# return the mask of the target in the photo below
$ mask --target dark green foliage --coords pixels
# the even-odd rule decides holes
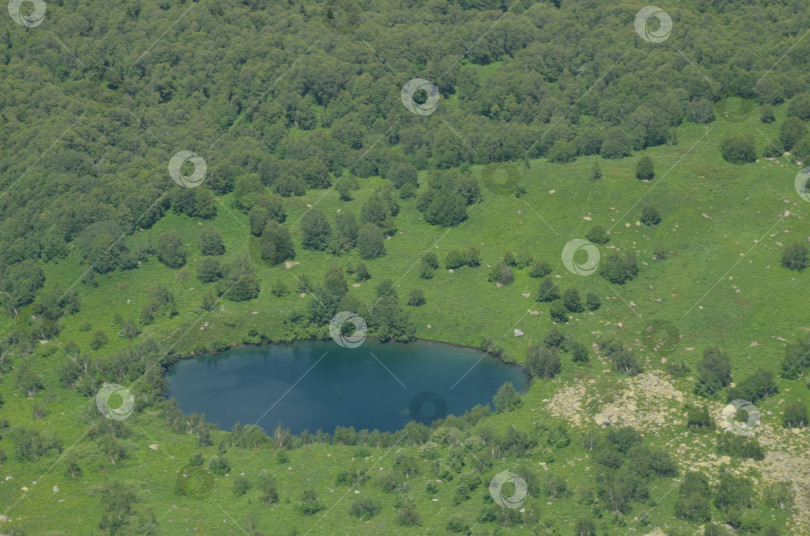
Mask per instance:
[[[721,140],[721,156],[728,162],[735,164],[743,164],[756,161],[756,152],[754,140],[750,134],[740,133],[735,133],[726,137]]]
[[[398,509],[396,519],[398,524],[406,527],[417,526],[421,526],[421,519],[415,506],[411,505],[407,505]]]
[[[315,491],[311,489],[307,489],[302,493],[301,498],[298,504],[298,509],[305,515],[314,515],[324,508],[318,500]]]
[[[349,212],[341,212],[337,214],[335,222],[335,249],[339,252],[348,251],[356,246],[359,229],[357,221],[354,214]]]
[[[354,279],[358,282],[362,282],[370,279],[371,275],[368,269],[364,263],[361,262],[354,268],[353,273]]]
[[[641,366],[630,349],[623,346],[619,341],[614,340],[600,345],[606,357],[611,361],[614,371],[623,373],[629,375],[634,375],[639,373],[643,370]]]
[[[586,306],[589,311],[594,311],[598,310],[601,306],[601,300],[598,295],[591,292],[586,293]]]
[[[551,304],[549,311],[552,320],[559,323],[567,323],[568,319],[568,311],[565,305],[559,300],[554,300]]]
[[[561,372],[561,360],[555,348],[551,348],[539,345],[533,345],[528,348],[526,359],[526,364],[528,371],[531,375],[546,378],[552,378]]]
[[[489,281],[491,281],[501,285],[507,285],[513,282],[514,278],[512,267],[502,262],[493,266],[489,275]]]
[[[782,261],[782,265],[786,268],[791,270],[800,271],[804,270],[810,263],[808,256],[808,250],[806,245],[802,243],[794,243],[794,244],[786,248],[783,254]]]
[[[662,219],[660,213],[656,207],[650,206],[645,206],[642,211],[641,220],[642,223],[649,226],[654,226],[659,224]]]
[[[464,265],[464,259],[461,252],[456,250],[452,250],[448,252],[445,263],[446,268],[451,269],[455,269],[460,267]]]
[[[421,289],[414,289],[409,293],[408,304],[410,306],[420,306],[424,304],[425,300],[423,292]]]
[[[234,480],[232,487],[232,493],[236,496],[241,496],[245,495],[248,490],[250,486],[248,481],[246,477],[239,475]]]
[[[596,528],[594,523],[592,519],[588,518],[584,518],[578,520],[575,526],[574,532],[574,536],[596,536]]]
[[[644,154],[637,164],[636,169],[636,178],[640,180],[649,180],[653,179],[655,175],[654,166],[652,161],[649,156],[645,155]]]
[[[551,302],[558,299],[560,297],[558,288],[549,277],[544,277],[540,283],[536,299],[537,302]]]
[[[533,278],[539,278],[544,277],[548,275],[552,272],[551,266],[547,262],[543,261],[537,261],[533,263],[528,275]]]
[[[361,226],[358,232],[357,243],[358,252],[361,258],[368,260],[377,258],[385,254],[384,239],[382,230],[376,225],[372,223],[368,223]]]
[[[635,278],[638,273],[638,269],[637,260],[635,254],[620,254],[615,252],[611,252],[601,258],[600,267],[600,274],[612,283],[622,285]]]
[[[762,369],[757,370],[733,388],[729,389],[728,394],[729,400],[740,399],[753,403],[763,398],[774,394],[778,392],[778,387],[772,372]]]
[[[322,251],[326,250],[330,243],[332,236],[332,232],[331,227],[323,212],[317,209],[311,209],[301,218],[302,248],[318,251]]]
[[[255,205],[259,197],[263,192],[263,187],[259,175],[255,173],[247,173],[238,176],[235,181],[233,192],[234,205],[236,208],[247,212]]]
[[[574,142],[561,139],[555,141],[548,154],[549,161],[556,163],[567,163],[576,159],[578,152],[577,146]]]
[[[214,228],[209,227],[202,230],[200,234],[200,250],[203,256],[214,256],[223,255],[225,252],[225,247],[220,231]]]
[[[94,331],[89,344],[91,350],[97,351],[98,350],[108,343],[109,339],[105,331],[99,330]]]
[[[600,155],[605,158],[612,159],[622,158],[631,154],[632,147],[630,138],[626,132],[620,127],[610,127],[605,133],[605,137],[600,149]]]
[[[222,270],[219,259],[216,257],[203,257],[198,263],[196,271],[197,278],[203,283],[209,283],[218,280],[222,275]]]
[[[437,269],[439,266],[437,257],[434,253],[430,252],[423,255],[422,260],[425,263],[432,269]]]
[[[359,187],[359,184],[356,178],[352,175],[348,175],[348,176],[340,178],[336,183],[335,187],[342,201],[350,201],[353,199],[352,192],[356,191]]]
[[[379,512],[381,508],[379,504],[371,499],[367,498],[362,498],[355,501],[352,505],[350,511],[352,515],[366,521],[372,518]]]
[[[718,436],[717,449],[719,454],[746,459],[751,458],[755,460],[760,460],[764,459],[764,452],[758,441],[753,437],[747,437],[729,433],[725,433]]]
[[[722,511],[727,512],[732,509],[740,509],[751,508],[753,505],[754,492],[752,484],[747,478],[735,476],[729,473],[723,473],[720,477],[715,489],[714,498],[714,503],[716,507]]]
[[[728,354],[719,348],[707,347],[703,353],[703,359],[697,366],[698,376],[695,388],[695,393],[703,395],[714,395],[731,382],[731,363]]]
[[[269,221],[262,234],[261,243],[261,255],[262,259],[274,265],[282,262],[286,260],[291,260],[295,258],[295,254],[291,238],[289,232],[286,227],[272,220]]]
[[[586,235],[586,239],[593,243],[600,244],[604,244],[608,242],[610,238],[605,229],[601,226],[596,226],[590,229]]]
[[[786,427],[797,428],[806,426],[808,422],[808,414],[806,405],[799,401],[788,403],[785,407],[783,418],[783,423]]]
[[[568,311],[576,313],[585,311],[579,291],[577,289],[571,288],[563,292],[562,298],[564,306]]]
[[[323,285],[317,289],[314,295],[314,299],[308,303],[308,308],[311,322],[317,325],[326,325],[339,310],[339,304],[348,292],[348,285],[342,272],[339,267],[332,267],[325,273]]]
[[[786,151],[790,151],[796,143],[807,135],[808,131],[803,121],[797,117],[788,117],[781,123],[779,131],[779,140]]]
[[[394,185],[398,189],[400,189],[407,184],[418,186],[418,180],[417,169],[409,164],[396,162],[391,165],[387,172],[386,176]]]
[[[760,121],[763,123],[771,123],[775,121],[775,118],[772,105],[767,104],[763,104],[760,108]]]
[[[602,178],[603,174],[600,166],[599,165],[598,161],[596,161],[592,167],[591,172],[591,179],[594,180],[598,180]]]
[[[516,390],[511,382],[505,382],[499,389],[493,399],[493,404],[497,413],[511,410],[522,405],[522,398]]]
[[[219,294],[232,301],[244,301],[255,299],[259,294],[259,287],[256,279],[246,251],[241,251],[237,255],[233,262],[224,268],[224,279],[218,283],[217,289]]]
[[[516,257],[512,251],[507,251],[504,255],[502,262],[507,265],[511,267],[517,267],[518,262]]]
[[[686,473],[682,482],[679,488],[679,492],[675,507],[675,513],[676,517],[691,521],[704,523],[710,521],[711,517],[711,491],[709,487],[708,479],[701,473],[691,471]]]
[[[709,414],[707,406],[701,406],[699,407],[690,407],[687,413],[687,426],[691,428],[706,429],[713,428],[714,423]]]
[[[177,269],[183,266],[186,261],[186,256],[180,235],[174,231],[168,231],[159,236],[155,250],[157,256],[160,261],[168,267]]]
[[[586,345],[578,341],[576,341],[571,344],[571,348],[572,358],[573,362],[582,362],[580,363],[588,362],[590,359],[589,353]]]
[[[786,378],[793,379],[797,378],[806,369],[810,366],[810,334],[793,342],[788,344],[785,350],[785,355],[781,363],[782,376]]]
[[[794,95],[791,99],[787,113],[788,117],[795,117],[804,121],[810,120],[810,93],[804,91]]]
[[[394,197],[391,186],[387,184],[387,187],[379,188],[367,199],[362,208],[361,213],[361,218],[363,222],[373,224],[377,226],[386,234],[391,235],[396,232],[396,228],[394,220],[399,211],[399,206]]]
[[[259,490],[259,499],[264,504],[277,504],[279,499],[275,480],[272,475],[265,470],[262,470],[259,474],[257,486]]]

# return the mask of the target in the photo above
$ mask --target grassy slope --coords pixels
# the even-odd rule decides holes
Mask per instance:
[[[450,231],[423,224],[412,200],[404,202],[397,223],[401,233],[386,242],[387,256],[367,263],[373,278],[352,292],[370,302],[375,284],[385,277],[392,277],[402,289],[423,288],[428,304],[410,311],[420,338],[477,346],[483,336],[501,339],[509,358],[522,362],[526,346],[549,330],[548,306],[520,296],[536,290],[537,281],[517,270],[514,284],[499,289],[486,281],[487,265],[497,262],[505,251],[525,249],[554,266],[562,290],[571,286],[603,296],[603,308],[595,313],[577,314],[566,330],[580,340],[592,342],[597,334],[614,334],[631,345],[649,318],[667,319],[684,335],[676,356],[694,365],[705,345],[720,345],[730,353],[737,381],[759,366],[776,370],[785,344],[807,330],[803,277],[780,267],[782,246],[810,236],[806,207],[792,188],[797,167],[786,160],[733,167],[719,158],[719,138],[734,131],[758,129],[775,140],[778,124],[760,125],[754,112],[744,125],[716,122],[688,156],[683,155],[706,133],[703,126],[688,124],[679,129],[680,145],[646,150],[656,164],[657,178],[648,184],[633,178],[637,156],[617,161],[600,160],[605,177],[596,183],[589,180],[592,157],[561,166],[537,160],[521,176],[528,193],[520,199],[489,194],[464,223]],[[197,448],[194,440],[166,432],[155,415],[145,414],[126,420],[136,450],[111,473],[103,462],[85,467],[85,477],[72,481],[64,477],[64,465],[53,456],[23,466],[12,458],[10,441],[4,441],[9,458],[3,465],[0,489],[0,504],[16,506],[6,515],[23,520],[30,534],[93,534],[101,513],[98,498],[87,492],[108,477],[140,482],[143,499],[159,519],[163,533],[236,534],[241,533],[222,509],[242,525],[251,513],[262,531],[274,534],[295,526],[310,534],[356,533],[362,531],[404,534],[420,532],[397,527],[390,499],[369,482],[361,487],[361,494],[381,496],[383,512],[366,525],[347,515],[347,500],[308,520],[284,500],[297,499],[304,487],[313,487],[328,509],[343,490],[334,488],[335,473],[357,455],[358,448],[319,445],[291,452],[289,462],[278,466],[272,450],[228,452],[233,469],[251,475],[266,467],[275,473],[283,503],[272,507],[258,507],[255,488],[242,498],[233,498],[228,477],[218,484],[210,501],[194,501],[173,491],[174,474]],[[82,287],[83,311],[68,320],[58,342],[45,343],[33,358],[48,388],[35,398],[46,403],[50,415],[31,423],[31,401],[22,397],[11,376],[1,383],[4,419],[57,433],[67,448],[87,429],[80,417],[91,401],[57,387],[54,363],[65,357],[51,347],[73,338],[86,349],[91,333],[79,329],[85,323],[109,331],[111,342],[100,351],[107,354],[127,345],[112,330],[114,312],[135,318],[147,298],[144,288],[160,281],[173,287],[180,315],[145,328],[166,351],[191,352],[215,341],[241,342],[251,327],[279,334],[281,314],[305,304],[296,291],[279,300],[266,290],[279,277],[293,289],[296,274],[307,273],[315,283],[333,263],[345,268],[359,261],[355,254],[333,259],[297,248],[299,266],[266,268],[255,254],[256,239],[249,239],[244,214],[231,215],[220,207],[220,215],[209,223],[221,230],[228,246],[227,260],[244,244],[252,249],[263,292],[257,300],[245,303],[221,302],[224,308],[204,315],[197,308],[205,288],[192,275],[200,256],[196,246],[200,225],[187,217],[168,215],[146,234],[153,236],[172,228],[188,243],[190,279],[181,286],[175,283],[175,272],[153,260],[136,270],[99,277],[99,288]],[[611,287],[600,276],[582,277],[567,273],[559,259],[563,244],[597,224],[613,229],[608,247],[638,251],[641,267],[639,278],[621,288]],[[534,381],[522,410],[492,419],[496,429],[513,423],[526,428],[544,412],[544,400],[569,379],[604,376],[596,362],[579,368],[566,360],[561,377],[552,382]],[[458,507],[451,507],[452,482],[440,485],[439,502],[428,501],[423,484],[430,470],[425,463],[412,488],[424,525],[439,534],[450,511],[468,511],[473,519],[483,505],[476,497]],[[434,249],[442,262],[447,251],[473,245],[481,248],[483,267],[439,271],[431,282],[419,280],[414,264],[423,252]],[[340,202],[335,191],[313,192],[306,198],[288,200],[288,225],[297,221],[311,202],[330,215],[339,209],[359,212],[363,200],[381,180],[367,179],[353,203]],[[556,454],[556,466],[565,472],[572,490],[588,484],[584,463],[564,467],[566,458],[584,455],[575,442]],[[82,273],[75,252],[65,263],[47,266],[48,284],[71,285]],[[784,381],[782,394],[762,402],[761,409],[779,415],[778,400],[808,396],[801,382]],[[567,498],[554,501],[553,517],[560,525],[583,514],[586,508]],[[659,206],[665,219],[656,229],[634,225],[644,204]],[[675,492],[647,514],[653,525],[671,524]],[[374,466],[391,468],[392,451],[372,451]],[[666,262],[653,262],[651,252],[657,244],[675,252]],[[661,442],[685,430],[670,426],[651,440]],[[662,480],[652,492],[654,498],[669,490],[670,482]],[[675,385],[691,393],[691,383],[681,378]],[[540,213],[559,234],[552,232],[532,211]],[[510,335],[515,326],[527,334],[520,339]],[[207,458],[217,453],[214,445],[203,450]],[[531,502],[545,511],[545,497]],[[525,314],[529,308],[541,311],[539,317]],[[5,318],[1,330],[7,332],[12,321]],[[157,452],[146,448],[151,442],[161,445]],[[792,214],[777,224],[786,209]],[[33,487],[23,496],[20,486]],[[638,505],[635,516],[648,509]],[[764,519],[773,513],[762,507]],[[639,346],[639,356],[650,354]]]

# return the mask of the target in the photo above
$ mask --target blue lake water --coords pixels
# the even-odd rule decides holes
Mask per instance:
[[[385,343],[367,340],[358,348],[344,348],[332,342],[301,342],[285,345],[235,348],[225,352],[184,360],[172,366],[168,372],[169,396],[175,398],[185,413],[203,413],[209,421],[228,431],[237,421],[243,424],[257,424],[270,433],[279,424],[297,434],[306,429],[313,433],[319,429],[332,434],[336,426],[392,432],[403,428],[410,419],[428,423],[434,418],[446,414],[460,415],[478,404],[489,404],[501,385],[510,381],[521,394],[527,390],[528,377],[522,367],[502,363],[478,350],[422,341],[407,344]]]

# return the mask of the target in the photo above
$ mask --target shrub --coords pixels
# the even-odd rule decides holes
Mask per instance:
[[[808,131],[802,120],[797,117],[789,117],[780,124],[779,138],[782,145],[786,151],[790,151],[797,142],[807,135]]]
[[[586,293],[586,306],[590,311],[594,311],[598,310],[601,306],[601,300],[598,295],[591,292]]]
[[[553,321],[560,323],[567,323],[568,319],[568,311],[561,301],[553,301],[550,307],[550,315]]]
[[[602,259],[600,269],[600,274],[612,283],[622,285],[628,281],[633,280],[638,273],[637,258],[633,255],[621,255],[615,252],[612,252]]]
[[[721,155],[727,161],[734,164],[741,164],[756,161],[756,154],[754,140],[752,136],[748,134],[736,133],[721,139]]]
[[[538,345],[532,345],[527,349],[526,363],[528,371],[532,376],[536,376],[544,378],[552,378],[561,372],[561,361],[556,349]]]
[[[639,160],[636,169],[636,177],[640,180],[649,180],[653,179],[655,175],[654,166],[652,161],[649,156],[645,155]]]
[[[602,226],[596,226],[590,229],[586,235],[586,239],[594,243],[602,245],[606,243],[610,240],[609,236],[605,230]]]
[[[528,275],[533,278],[539,278],[544,277],[548,275],[552,272],[551,266],[547,262],[541,261],[537,261],[533,263]]]
[[[424,304],[425,300],[423,292],[421,289],[412,289],[407,302],[409,306],[420,306]]]
[[[661,222],[662,218],[657,208],[652,206],[647,206],[643,208],[641,218],[641,222],[649,226],[653,226],[657,225]]]
[[[577,312],[581,312],[585,310],[585,308],[582,302],[580,294],[577,289],[572,288],[566,290],[563,294],[562,298],[565,307],[568,311],[576,313]]]
[[[446,268],[451,269],[457,269],[465,264],[465,260],[461,252],[454,250],[450,250],[447,255],[445,264]]]
[[[807,408],[801,401],[796,401],[786,405],[783,418],[783,422],[786,427],[797,428],[806,426],[808,422],[808,415]]]
[[[560,298],[558,288],[549,277],[544,277],[541,281],[539,287],[536,300],[538,302],[551,302]]]
[[[782,260],[782,265],[789,270],[801,271],[808,267],[808,251],[806,246],[801,243],[795,243],[787,248],[784,252]]]

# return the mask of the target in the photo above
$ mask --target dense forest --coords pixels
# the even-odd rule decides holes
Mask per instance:
[[[617,534],[803,534],[810,523],[807,417],[810,338],[803,295],[808,271],[807,172],[800,173],[810,158],[810,13],[800,0],[693,0],[662,6],[664,38],[653,39],[633,25],[644,5],[576,0],[242,1],[209,2],[131,0],[101,5],[83,1],[10,2],[0,39],[0,528],[3,534],[333,534],[337,533],[610,535]],[[330,339],[329,323],[340,310],[362,314],[370,337],[391,343],[428,339],[478,348],[504,362],[522,364],[533,381],[525,396],[506,383],[490,404],[388,433],[345,426],[299,434],[238,424],[229,432],[167,399],[166,368],[182,359],[239,345]],[[613,404],[647,380],[667,395],[663,417],[615,419]],[[507,470],[519,476],[526,492],[517,509],[493,499],[493,478]],[[127,386],[126,417],[119,420],[95,401],[111,385]],[[723,409],[743,400],[749,424],[723,424]],[[565,252],[575,238],[587,246],[588,263]]]

